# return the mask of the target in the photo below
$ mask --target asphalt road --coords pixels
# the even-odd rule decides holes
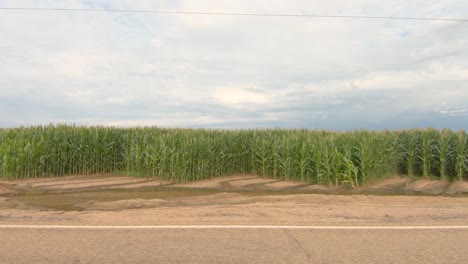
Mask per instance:
[[[428,230],[388,230],[384,229],[366,230],[349,230],[345,229],[335,230],[256,229],[105,229],[28,229],[1,228],[0,263],[213,263],[385,263],[468,263],[468,229]]]

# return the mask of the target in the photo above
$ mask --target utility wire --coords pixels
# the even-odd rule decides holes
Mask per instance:
[[[316,18],[334,18],[357,19],[378,19],[401,20],[411,20],[434,21],[445,21],[468,22],[468,18],[445,18],[423,17],[410,17],[388,16],[374,16],[352,15],[320,15],[298,14],[285,14],[263,13],[242,13],[220,12],[202,12],[180,11],[150,10],[140,10],[118,9],[102,9],[80,8],[43,8],[21,7],[0,7],[0,10],[23,11],[60,11],[83,12],[107,12],[130,13],[144,13],[167,14],[192,15],[201,15],[224,16],[241,16],[264,17],[293,17]]]

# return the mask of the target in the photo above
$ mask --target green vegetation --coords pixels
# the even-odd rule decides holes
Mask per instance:
[[[274,178],[332,185],[339,185],[344,182],[355,186],[378,180],[396,174],[407,174],[412,176],[437,177],[451,180],[460,179],[467,175],[468,153],[467,134],[463,130],[455,132],[447,129],[442,131],[432,129],[376,132],[366,131],[341,132],[302,130],[259,129],[255,130],[216,130],[194,129],[137,128],[80,127],[63,125],[54,125],[0,129],[0,178],[13,179],[82,174],[107,173],[122,173],[128,175],[147,177],[156,176],[178,182],[192,181],[226,175],[251,173]]]

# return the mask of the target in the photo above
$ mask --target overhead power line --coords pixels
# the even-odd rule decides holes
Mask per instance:
[[[402,20],[411,20],[434,21],[445,21],[468,22],[468,18],[447,18],[425,17],[410,17],[388,16],[375,16],[353,15],[324,15],[302,14],[286,14],[264,13],[243,13],[221,12],[202,12],[180,11],[152,10],[140,10],[118,9],[102,9],[80,8],[43,8],[21,7],[0,7],[0,10],[33,11],[59,11],[82,12],[108,12],[131,13],[143,13],[166,14],[191,15],[201,15],[224,16],[240,16],[263,17],[292,17],[315,18],[333,18],[356,19],[379,19]]]

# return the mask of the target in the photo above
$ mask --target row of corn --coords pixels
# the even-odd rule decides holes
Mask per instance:
[[[155,176],[177,182],[183,182],[235,174],[253,174],[280,179],[332,185],[338,185],[347,182],[355,186],[378,180],[397,174],[428,177],[438,177],[451,180],[467,177],[468,151],[467,135],[465,131],[437,130],[367,131],[337,132],[317,130],[293,129],[217,130],[195,129],[84,127],[65,125],[40,126],[0,129],[0,178],[13,179],[83,174],[114,173],[146,177]]]

